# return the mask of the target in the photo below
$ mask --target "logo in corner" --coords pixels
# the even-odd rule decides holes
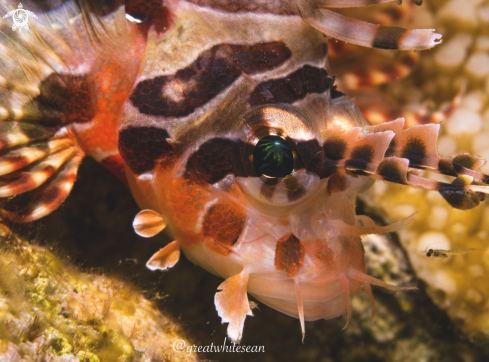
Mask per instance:
[[[13,21],[12,31],[16,31],[16,29],[29,31],[28,20],[29,15],[34,16],[32,17],[37,18],[37,16],[32,12],[24,9],[22,4],[20,3],[19,2],[18,9],[10,11],[4,16],[2,17],[5,18],[12,17]]]

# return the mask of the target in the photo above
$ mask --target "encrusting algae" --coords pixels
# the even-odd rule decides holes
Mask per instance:
[[[377,182],[371,190],[363,195],[364,201],[382,215],[387,223],[396,221],[418,212],[409,226],[398,232],[401,244],[407,252],[416,276],[424,282],[428,293],[437,306],[445,310],[453,321],[460,326],[469,336],[486,344],[489,333],[489,203],[468,211],[452,209],[438,193],[418,190],[381,182]],[[449,1],[430,1],[417,10],[416,25],[433,26],[443,34],[445,42],[432,52],[421,52],[419,68],[410,78],[387,87],[389,93],[395,95],[408,106],[416,104],[435,109],[445,102],[450,102],[458,93],[462,95],[460,103],[442,127],[438,145],[439,154],[447,157],[466,152],[489,160],[489,2],[476,0],[469,1],[453,0]],[[440,259],[427,257],[426,251],[430,249],[452,250],[483,249],[479,251],[463,253]],[[487,173],[487,165],[481,169]]]
[[[106,276],[81,272],[45,248],[33,245],[10,234],[6,225],[1,225],[0,252],[0,362],[56,361],[71,362],[122,362],[165,361],[186,362],[198,360],[193,353],[178,353],[173,350],[173,343],[184,338],[178,326],[159,311],[132,286],[117,279]]]

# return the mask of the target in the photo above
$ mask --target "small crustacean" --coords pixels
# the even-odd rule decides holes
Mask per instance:
[[[225,279],[215,297],[216,309],[233,341],[240,341],[246,317],[252,315],[248,293],[263,303],[299,319],[304,335],[304,321],[347,315],[347,325],[351,315],[351,297],[365,290],[375,313],[371,284],[394,290],[410,289],[390,285],[367,274],[361,235],[395,230],[409,222],[409,218],[391,226],[378,227],[368,217],[355,215],[355,198],[377,179],[439,192],[455,209],[475,208],[489,191],[489,177],[477,171],[484,161],[466,154],[450,158],[440,157],[435,149],[439,124],[420,125],[405,129],[404,118],[377,125],[370,124],[351,100],[335,88],[334,79],[327,71],[327,36],[362,46],[402,51],[432,48],[442,40],[432,29],[408,29],[370,24],[341,15],[327,8],[354,7],[394,2],[390,0],[114,0],[74,0],[37,2],[26,0],[24,6],[38,15],[32,33],[13,33],[9,24],[0,23],[0,151],[0,197],[8,197],[34,190],[29,205],[19,210],[8,208],[6,215],[15,222],[33,221],[55,210],[68,195],[74,183],[80,161],[89,154],[125,181],[142,210],[133,221],[135,231],[149,238],[166,228],[175,240],[154,254],[147,264],[150,269],[169,269],[178,262],[181,251],[194,263]],[[419,170],[428,170],[455,178],[452,183],[438,182],[420,175]],[[0,4],[0,10],[6,12],[17,6],[12,0]]]
[[[468,248],[462,248],[458,249],[449,250],[439,249],[430,249],[426,252],[426,256],[428,257],[432,257],[445,259],[455,255],[462,254],[470,253],[476,251],[484,251],[484,249]]]

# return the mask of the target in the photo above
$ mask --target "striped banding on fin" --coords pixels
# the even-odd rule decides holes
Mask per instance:
[[[0,122],[0,150],[3,150],[15,147],[15,146],[24,145],[34,141],[46,140],[54,134],[54,129],[34,124],[23,122]]]
[[[36,220],[47,215],[59,207],[69,195],[76,179],[79,166],[83,158],[81,155],[76,155],[65,164],[61,168],[57,173],[40,187],[33,196],[27,207],[17,212],[6,211],[10,220],[17,222],[28,222]]]
[[[14,149],[3,154],[0,158],[0,176],[8,174],[21,169],[37,161],[45,159],[48,155],[53,154],[59,151],[64,150],[73,146],[71,139],[53,139],[43,143],[41,142],[32,144],[27,146]]]
[[[327,35],[340,40],[362,46],[381,49],[398,50],[419,50],[428,49],[433,47],[441,42],[441,35],[434,32],[434,29],[408,29],[390,26],[382,26],[369,23],[345,16],[326,9],[308,8],[304,6],[299,10],[305,21],[315,28]]]
[[[370,127],[366,135],[360,136],[361,128],[354,128],[347,131],[338,131],[330,130],[324,142],[325,158],[323,165],[325,175],[340,174],[364,175],[377,179],[406,185],[417,188],[438,191],[452,207],[460,209],[470,209],[477,206],[484,198],[484,194],[489,194],[489,176],[476,171],[485,163],[481,158],[464,153],[453,158],[440,158],[435,147],[440,125],[436,124],[418,125],[402,130],[404,123],[403,118],[390,122]],[[421,176],[420,169],[426,170],[456,178],[451,183],[439,182]]]
[[[326,169],[328,174],[334,173],[347,174],[351,172],[363,175],[370,174],[374,174],[379,164],[382,160],[391,141],[395,137],[395,133],[389,130],[374,133],[370,133],[362,137],[358,137],[363,129],[359,127],[355,127],[344,132],[336,133],[332,140],[327,139],[324,143],[324,149],[326,158],[323,165]],[[337,151],[340,151],[342,155],[334,156]],[[332,146],[337,147],[336,151]],[[344,147],[348,148],[342,149]]]
[[[4,176],[0,178],[0,197],[7,197],[16,195],[33,190],[45,182],[55,174],[60,168],[64,164],[76,154],[74,149],[69,148],[58,152],[37,163],[30,167]]]
[[[41,218],[56,209],[65,200],[72,188],[76,177],[78,168],[84,154],[65,127],[56,132],[54,128],[23,122],[2,122],[0,126],[0,149],[3,153],[0,157],[0,197],[9,197],[36,190],[27,206],[19,211],[6,211],[7,216],[12,220],[18,222],[29,222]]]

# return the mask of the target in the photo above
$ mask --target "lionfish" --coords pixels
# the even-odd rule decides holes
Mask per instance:
[[[442,38],[431,29],[413,29],[376,25],[342,15],[329,8],[359,7],[391,2],[395,0],[24,0],[24,7],[38,16],[29,20],[31,31],[15,32],[9,19],[2,20],[0,31],[0,197],[6,198],[32,191],[28,206],[16,211],[7,204],[4,214],[13,222],[29,222],[43,217],[58,208],[72,190],[82,158],[90,155],[127,184],[142,210],[135,218],[134,229],[141,235],[151,237],[166,227],[175,240],[156,253],[147,264],[150,269],[168,269],[178,261],[181,249],[190,261],[225,279],[215,296],[215,306],[223,323],[228,323],[228,335],[234,342],[240,342],[246,316],[252,315],[247,293],[275,309],[299,319],[304,335],[304,320],[330,319],[347,313],[347,324],[351,315],[351,297],[364,289],[374,312],[371,285],[403,290],[367,275],[361,235],[395,230],[409,222],[409,218],[391,226],[377,227],[369,217],[355,215],[356,196],[378,180],[438,191],[453,208],[466,209],[475,208],[488,192],[488,177],[476,171],[485,162],[466,153],[452,158],[439,157],[436,147],[439,124],[423,124],[404,129],[404,119],[371,125],[352,101],[335,87],[335,78],[327,71],[328,37],[365,47],[403,51],[433,48]],[[437,182],[422,176],[422,169],[453,177],[452,183]],[[9,0],[0,5],[4,13],[16,8],[16,2]]]

